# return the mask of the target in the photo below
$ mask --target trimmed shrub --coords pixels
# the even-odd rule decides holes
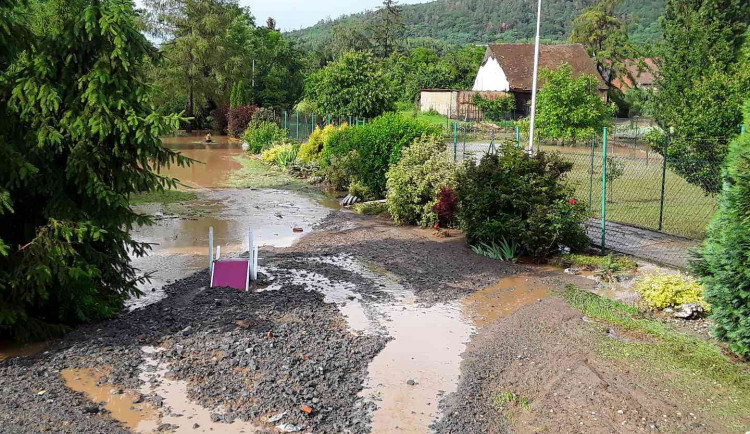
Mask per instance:
[[[330,124],[322,129],[318,127],[310,134],[308,142],[301,145],[299,158],[303,163],[318,162],[321,158],[324,145],[332,133],[338,129],[347,128],[346,123],[339,128],[332,124]]]
[[[374,197],[383,197],[386,192],[386,174],[390,166],[397,163],[400,159],[402,149],[409,146],[415,140],[425,135],[439,136],[442,132],[440,126],[430,125],[418,120],[406,118],[394,113],[390,113],[379,117],[368,124],[332,132],[324,146],[321,164],[325,168],[330,162],[332,157],[344,155],[355,149],[361,158],[356,166],[356,174],[361,183],[368,188]]]
[[[646,303],[650,308],[661,309],[679,306],[684,304],[695,303],[699,304],[708,310],[709,306],[703,298],[704,289],[702,285],[690,276],[677,274],[646,274],[638,279],[635,285],[635,290],[642,294]]]
[[[286,139],[288,135],[287,130],[282,129],[274,123],[268,122],[259,122],[261,123],[251,122],[243,136],[244,141],[250,146],[249,151],[256,154],[269,147],[277,141],[281,141]]]
[[[583,224],[587,218],[584,204],[574,199],[572,188],[567,187],[564,181],[565,174],[571,170],[572,164],[564,160],[557,154],[538,153],[530,156],[510,143],[504,143],[497,156],[487,154],[478,164],[472,161],[463,166],[457,177],[456,194],[458,199],[457,216],[470,244],[475,245],[483,242],[489,245],[505,240],[517,242],[522,253],[541,258],[557,252],[560,245],[566,245],[576,252],[585,249],[589,243]]]
[[[418,224],[424,227],[432,226],[438,222],[438,216],[434,209],[438,202],[437,197],[443,187],[452,187],[455,181],[456,167],[444,144],[437,136],[423,136],[403,151],[400,161],[392,166],[387,173],[387,198],[388,210],[397,224]]]
[[[332,157],[329,163],[324,170],[324,177],[331,185],[336,190],[342,190],[347,189],[352,182],[357,180],[357,167],[360,158],[357,151],[353,150],[341,156],[336,156]]]
[[[709,227],[706,241],[702,247],[699,259],[692,263],[693,270],[700,276],[705,288],[705,298],[712,308],[711,317],[715,325],[715,333],[718,338],[729,343],[730,350],[740,355],[750,359],[750,132],[732,141],[723,174],[723,190],[720,197],[718,212]],[[745,123],[750,124],[750,102],[745,105]]]
[[[237,106],[229,109],[228,114],[228,131],[231,136],[236,137],[240,137],[247,128],[252,119],[254,114],[258,108],[257,106]]]

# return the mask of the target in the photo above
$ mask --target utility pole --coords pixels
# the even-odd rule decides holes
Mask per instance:
[[[532,94],[531,113],[530,124],[529,145],[527,150],[530,154],[533,153],[535,133],[536,102],[537,96],[538,69],[539,67],[540,43],[541,8],[542,4],[542,0],[538,0],[537,18],[535,43],[534,64],[533,75]]]

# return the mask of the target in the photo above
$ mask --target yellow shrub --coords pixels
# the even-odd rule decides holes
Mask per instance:
[[[704,307],[708,311],[710,307],[703,297],[704,288],[700,283],[688,275],[676,274],[645,274],[635,283],[635,289],[642,294],[644,299],[649,307],[659,309],[678,306],[690,303],[697,303]]]
[[[293,149],[294,145],[290,144],[278,144],[261,152],[261,158],[265,163],[270,164],[277,164],[277,161],[280,154],[284,152],[288,152]]]
[[[337,131],[337,126],[330,124],[322,129],[318,127],[311,133],[308,142],[301,145],[299,155],[300,160],[306,163],[319,160],[325,144],[332,132]],[[347,124],[342,124],[339,128],[344,128]]]

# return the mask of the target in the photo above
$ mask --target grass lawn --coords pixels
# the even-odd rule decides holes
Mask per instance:
[[[163,192],[156,192],[136,194],[131,196],[130,201],[130,205],[141,205],[154,203],[169,204],[177,203],[195,200],[197,196],[195,193],[178,190],[167,190]]]
[[[608,155],[614,157],[623,167],[623,174],[612,182],[608,181],[607,220],[635,225],[651,229],[659,229],[659,222],[662,182],[662,157],[655,154],[646,156],[645,152],[621,150]],[[668,233],[696,239],[704,238],[706,229],[717,209],[717,197],[706,196],[702,189],[687,182],[668,168],[666,174],[663,226],[662,230]],[[542,146],[543,151],[559,151],[575,165],[568,178],[576,190],[577,198],[587,202],[591,201],[591,211],[597,217],[601,215],[601,199],[602,181],[601,177],[602,159],[601,150],[595,150],[593,175],[591,175],[591,154],[589,149],[581,147]]]
[[[245,155],[241,155],[234,158],[242,164],[242,168],[234,171],[229,174],[226,184],[229,187],[242,188],[275,189],[290,190],[317,194],[321,194],[318,188],[290,175],[279,169],[263,163],[260,159]]]
[[[601,338],[596,343],[598,353],[605,357],[621,360],[628,364],[631,368],[660,382],[669,379],[670,389],[675,388],[693,401],[698,411],[716,414],[726,421],[726,425],[739,433],[747,429],[747,410],[750,406],[750,366],[724,354],[722,348],[716,343],[681,332],[661,321],[647,317],[635,308],[568,286],[563,294],[563,298],[587,317],[597,320],[594,326],[602,328]],[[606,331],[610,325],[615,327],[618,334],[624,333],[627,338],[619,339],[608,337]]]
[[[446,132],[450,126],[449,121],[447,117],[439,114],[431,114],[424,112],[416,112],[410,109],[411,110],[402,110],[398,112],[401,116],[408,118],[415,118],[428,124],[433,125],[438,125],[442,127]]]

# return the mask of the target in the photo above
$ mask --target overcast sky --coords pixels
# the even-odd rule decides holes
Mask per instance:
[[[383,0],[250,0],[238,0],[244,6],[250,6],[258,24],[264,23],[269,16],[276,18],[277,26],[283,30],[292,30],[313,25],[322,19],[331,18],[336,18],[342,15],[374,9],[381,4]],[[402,0],[398,3],[404,4],[423,3],[429,0]],[[135,0],[138,5],[142,4],[141,0]]]

